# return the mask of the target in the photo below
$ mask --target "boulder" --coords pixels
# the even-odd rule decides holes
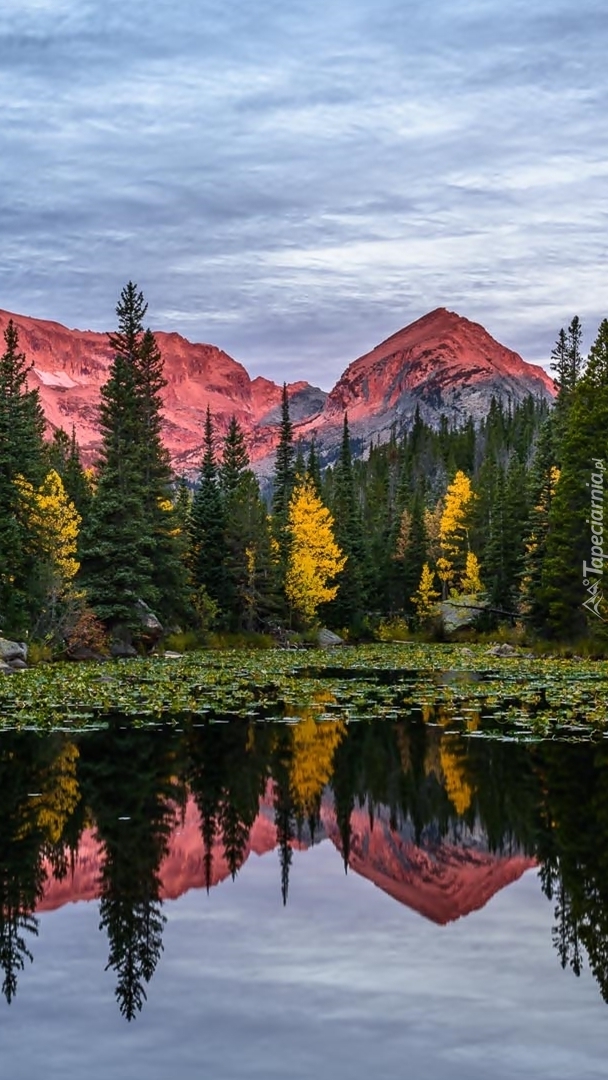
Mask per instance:
[[[129,643],[117,640],[110,645],[110,653],[113,658],[118,659],[136,658],[138,655],[137,650]]]
[[[10,665],[0,661],[0,675],[4,674],[8,675],[13,673],[14,669]]]
[[[449,634],[465,628],[473,627],[482,614],[487,605],[485,601],[474,596],[443,601],[440,605],[441,618],[445,632]]]
[[[140,626],[140,636],[148,646],[152,646],[158,642],[162,637],[164,633],[164,628],[157,617],[144,601],[138,599],[135,603],[135,610]]]
[[[319,646],[326,648],[340,646],[345,644],[345,641],[338,635],[326,628],[323,628],[318,631],[317,639]]]
[[[66,652],[65,658],[70,661],[82,661],[101,662],[105,661],[109,658],[84,645],[74,647]]]
[[[517,649],[507,643],[501,643],[487,650],[487,655],[491,655],[501,657],[509,657],[517,655]]]
[[[27,665],[25,661],[18,658],[10,661],[9,667],[14,671],[27,669]]]
[[[23,661],[27,661],[27,646],[24,642],[19,643],[0,637],[0,661],[6,663],[18,659]]]

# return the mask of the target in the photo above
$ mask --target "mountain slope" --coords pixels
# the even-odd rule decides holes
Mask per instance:
[[[334,456],[340,440],[343,417],[347,410],[352,434],[364,446],[371,438],[383,440],[409,426],[418,406],[425,420],[436,425],[442,413],[457,423],[471,416],[479,420],[488,410],[492,396],[516,404],[529,394],[550,399],[556,393],[550,376],[494,340],[483,327],[441,307],[419,319],[350,364],[329,394],[301,380],[287,386],[296,437],[308,441],[314,435],[327,461]],[[261,473],[269,473],[279,432],[281,386],[260,376],[252,380],[244,367],[216,346],[191,343],[177,333],[156,333],[165,364],[164,436],[176,469],[193,472],[199,461],[205,412],[209,406],[220,434],[226,430],[231,416],[235,414],[247,435],[251,456]],[[112,358],[106,335],[90,331],[70,330],[60,324],[13,314],[23,352],[33,364],[29,382],[38,388],[50,428],[74,428],[86,462],[93,462],[99,445],[97,416],[100,388],[106,379]],[[5,329],[10,313],[0,311],[0,332]]]
[[[418,407],[423,419],[436,426],[442,413],[457,424],[471,416],[477,421],[487,414],[492,397],[515,405],[530,395],[550,400],[555,396],[554,382],[541,367],[527,363],[516,353],[497,342],[482,326],[440,307],[401,330],[350,364],[328,396],[321,415],[302,427],[308,431],[316,430],[320,446],[329,448],[335,444],[344,413],[348,412],[351,435],[365,441],[373,438],[385,441],[394,427],[398,433],[409,426]]]

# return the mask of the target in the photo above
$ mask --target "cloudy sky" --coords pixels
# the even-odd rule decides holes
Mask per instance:
[[[482,323],[499,339],[531,360],[546,360],[559,329],[576,313],[584,320],[588,344],[608,310],[606,287],[608,144],[608,15],[599,0],[305,0],[0,0],[0,307],[85,328],[110,329],[119,290],[130,277],[146,292],[151,325],[222,346],[252,372],[280,379],[304,376],[328,388],[349,361],[433,307],[445,306]]]

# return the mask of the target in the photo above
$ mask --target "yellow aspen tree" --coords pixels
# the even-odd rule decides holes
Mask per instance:
[[[332,515],[321,501],[310,479],[305,477],[297,482],[290,500],[287,527],[290,539],[290,545],[285,585],[286,597],[293,608],[308,625],[314,621],[319,605],[334,599],[339,587],[329,583],[339,574],[346,564],[346,558],[334,539]]]
[[[466,557],[465,573],[461,581],[461,590],[464,595],[473,595],[482,591],[483,587],[480,576],[480,569],[479,562],[475,554],[469,551]]]
[[[19,491],[24,508],[24,514],[36,538],[37,553],[41,564],[41,575],[51,607],[66,592],[79,569],[79,563],[76,557],[78,536],[81,518],[67,494],[59,474],[52,469],[37,490],[21,476],[16,478],[15,483]]]
[[[444,588],[444,595],[452,589],[458,589],[465,572],[467,554],[470,550],[468,531],[471,511],[476,497],[473,491],[470,480],[460,469],[447,489],[440,525],[440,556],[437,561],[437,571]]]
[[[411,598],[416,610],[418,621],[422,623],[435,613],[437,603],[440,594],[434,589],[434,574],[430,569],[427,562],[423,566],[420,583],[416,592]]]

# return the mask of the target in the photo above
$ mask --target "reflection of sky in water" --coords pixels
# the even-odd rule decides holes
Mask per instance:
[[[442,929],[397,903],[354,873],[345,876],[339,852],[326,843],[305,853],[294,852],[288,907],[281,906],[276,853],[248,861],[235,883],[227,881],[207,894],[199,889],[165,905],[164,949],[142,1012],[130,1026],[120,1016],[113,996],[114,972],[102,973],[107,959],[107,939],[98,929],[98,904],[71,905],[41,917],[34,964],[25,968],[13,1006],[1,1006],[3,1075],[15,1080],[110,1080],[236,1080],[254,1078],[398,1080],[406,1075],[416,1080],[516,1080],[520,1077],[548,1080],[605,1080],[608,1051],[608,1011],[587,971],[578,979],[561,969],[551,942],[552,909],[532,871],[496,896],[485,909]]]

